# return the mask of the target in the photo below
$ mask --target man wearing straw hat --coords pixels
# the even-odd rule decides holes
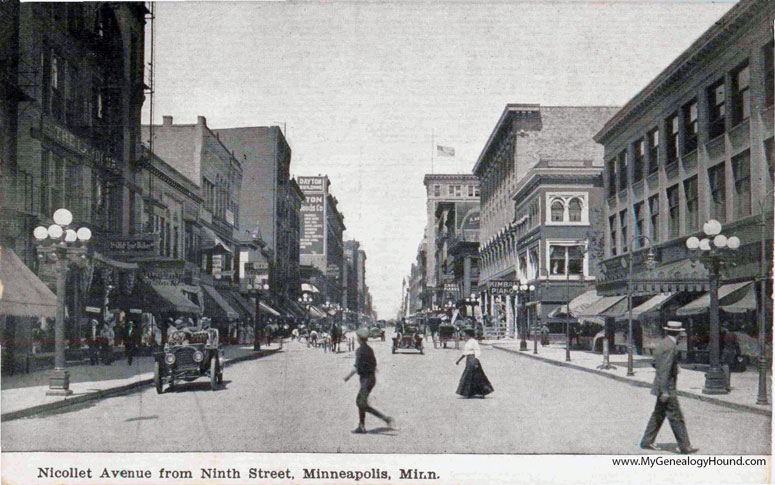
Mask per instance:
[[[689,454],[697,452],[698,448],[692,448],[678,401],[676,393],[676,383],[678,371],[677,354],[677,346],[679,339],[684,336],[682,324],[676,321],[668,321],[665,328],[667,336],[659,343],[654,351],[654,359],[652,365],[657,369],[651,393],[657,396],[656,404],[640,444],[640,448],[658,451],[654,443],[665,417],[667,417],[677,441],[680,453]]]
[[[366,433],[365,424],[365,414],[368,412],[381,419],[386,423],[389,428],[393,428],[394,420],[390,417],[383,414],[368,405],[368,397],[376,382],[375,374],[377,365],[373,350],[368,344],[369,330],[365,327],[360,327],[356,332],[360,345],[356,352],[356,359],[354,369],[343,379],[346,383],[356,372],[359,376],[361,386],[356,401],[359,412],[359,426],[353,431],[360,434]]]

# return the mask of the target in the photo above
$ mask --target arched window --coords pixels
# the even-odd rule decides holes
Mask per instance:
[[[572,222],[581,222],[582,206],[581,201],[577,198],[573,198],[569,203],[569,220]]]
[[[551,205],[551,218],[552,222],[562,222],[564,219],[564,204],[559,200],[555,200]]]

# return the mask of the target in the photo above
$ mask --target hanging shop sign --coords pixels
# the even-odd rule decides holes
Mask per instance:
[[[325,217],[325,196],[321,194],[317,195],[305,195],[305,201],[301,207],[301,221],[300,254],[307,255],[320,255],[324,253]]]
[[[185,278],[185,263],[182,261],[154,261],[154,262],[143,265],[143,271],[148,282],[154,285],[169,286],[176,286],[184,282]]]
[[[148,233],[139,235],[125,236],[116,236],[108,235],[102,240],[100,252],[104,255],[111,257],[116,257],[120,258],[127,257],[138,257],[151,256],[156,255],[159,237],[157,234]]]
[[[487,284],[490,294],[495,295],[512,295],[516,293],[513,289],[514,284],[515,286],[515,281],[507,280],[490,280]]]

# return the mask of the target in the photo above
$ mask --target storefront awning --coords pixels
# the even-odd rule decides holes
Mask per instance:
[[[214,231],[206,227],[202,227],[202,249],[211,250],[218,250],[227,252],[231,253],[233,252],[223,240],[216,235]]]
[[[316,293],[320,293],[320,292],[316,286],[310,283],[302,282],[301,287],[302,292]]]
[[[757,309],[756,294],[757,292],[756,285],[752,284],[747,286],[743,295],[738,301],[720,307],[726,312],[731,313],[744,313],[758,310]],[[772,298],[766,298],[765,303],[765,307],[768,314],[772,313]]]
[[[667,293],[660,293],[652,297],[637,307],[633,308],[633,319],[638,319],[643,314],[651,312],[657,312],[667,303],[674,297],[680,293],[677,292],[671,292]]]
[[[161,298],[162,302],[155,304],[152,310],[159,311],[173,310],[177,312],[200,315],[200,307],[186,297],[180,287],[173,285],[168,285],[150,284],[150,286],[157,295]]]
[[[129,263],[115,260],[99,253],[95,252],[93,256],[94,260],[121,270],[136,270],[140,267],[135,263]]]
[[[575,299],[570,302],[571,315],[575,317],[581,322],[589,322],[603,324],[605,316],[616,316],[626,309],[626,296],[598,296],[595,290],[585,293],[576,298],[581,301],[575,303]],[[595,293],[591,296],[589,293]]]
[[[24,317],[36,317],[55,318],[57,304],[57,297],[18,257],[11,249],[0,247],[0,315]]]
[[[322,311],[322,310],[315,306],[310,306],[309,311],[309,315],[314,318],[322,318],[326,317],[326,313]]]
[[[719,305],[724,308],[740,301],[746,296],[746,292],[754,283],[750,281],[722,285],[718,290]],[[682,307],[678,309],[676,313],[683,316],[688,315],[702,314],[709,310],[710,303],[710,295],[707,293],[702,296]]]
[[[222,295],[213,287],[209,285],[201,285],[206,295],[210,297],[212,302],[211,305],[205,304],[205,313],[212,312],[214,311],[213,305],[218,307],[228,319],[239,319],[239,313],[235,311]]]
[[[647,270],[641,266],[632,276],[632,292],[637,295],[687,291],[707,291],[709,279],[707,269],[699,262],[694,262],[689,259],[682,259],[664,263],[652,270]],[[596,290],[603,295],[627,296],[629,289],[629,280],[627,268],[617,266],[608,268],[607,272],[597,281]]]

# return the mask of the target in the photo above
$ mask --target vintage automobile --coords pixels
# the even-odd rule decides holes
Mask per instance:
[[[223,370],[220,350],[218,329],[194,330],[186,328],[173,333],[163,352],[155,353],[154,382],[157,393],[162,394],[166,383],[171,390],[177,381],[191,382],[201,377],[209,377],[211,390],[216,390],[217,386],[223,382]]]
[[[392,351],[395,354],[398,349],[417,349],[422,355],[424,352],[422,332],[420,330],[416,325],[408,324],[404,324],[393,338]]]
[[[374,326],[369,329],[369,338],[381,339],[381,341],[385,341],[385,332],[384,328],[379,328],[381,327]]]

